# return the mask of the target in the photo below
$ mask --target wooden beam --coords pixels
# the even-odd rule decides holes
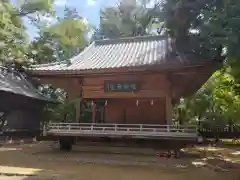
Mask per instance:
[[[166,96],[166,99],[165,108],[166,106],[165,111],[166,123],[167,125],[171,125],[172,123],[172,108],[173,110],[172,104],[172,100],[170,96]]]
[[[79,96],[76,101],[75,103],[76,115],[76,122],[79,123],[81,122],[81,106],[82,92],[82,85],[80,85],[79,92]]]
[[[96,123],[96,102],[93,101],[92,104],[92,123]]]

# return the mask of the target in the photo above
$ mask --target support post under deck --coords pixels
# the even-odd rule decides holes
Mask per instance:
[[[72,149],[73,141],[70,139],[64,138],[60,138],[59,140],[60,150],[69,151],[73,150]]]

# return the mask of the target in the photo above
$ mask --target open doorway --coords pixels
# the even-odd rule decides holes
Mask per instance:
[[[96,123],[105,123],[105,100],[100,100],[102,99],[95,101],[96,103]]]
[[[85,100],[82,105],[81,110],[81,122],[84,123],[92,123],[92,117],[94,113],[93,112],[93,102],[89,100]],[[105,123],[105,100],[99,99],[94,101],[96,105],[96,109],[95,122],[98,123]]]

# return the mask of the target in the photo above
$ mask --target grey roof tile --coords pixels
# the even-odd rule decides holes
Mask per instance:
[[[170,39],[160,36],[144,36],[142,37],[134,37],[118,39],[109,40],[105,40],[95,41],[82,52],[78,55],[70,59],[71,64],[69,65],[65,62],[40,65],[36,65],[32,67],[34,71],[71,71],[71,70],[76,71],[96,69],[107,69],[111,68],[132,67],[137,67],[149,65],[162,64],[166,62],[166,57],[168,53],[171,48],[169,43]]]
[[[7,92],[15,94],[29,97],[35,99],[46,101],[51,101],[51,99],[46,97],[39,93],[37,89],[29,82],[28,81],[24,76],[17,72],[12,70],[8,70],[7,68],[0,66],[0,92]]]

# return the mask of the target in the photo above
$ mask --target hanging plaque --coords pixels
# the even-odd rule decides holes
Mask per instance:
[[[121,82],[109,81],[105,81],[104,84],[104,91],[107,92],[136,92],[140,90],[140,82]]]

